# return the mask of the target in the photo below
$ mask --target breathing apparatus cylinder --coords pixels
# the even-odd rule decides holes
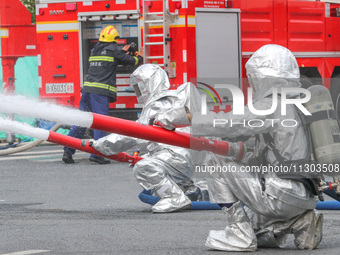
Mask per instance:
[[[308,88],[311,93],[311,98],[305,105],[306,109],[312,114],[313,117],[305,116],[310,124],[309,128],[314,149],[315,158],[318,164],[340,164],[340,137],[339,124],[336,118],[336,115],[329,90],[325,87],[320,85],[315,85]],[[323,174],[335,176],[339,174],[339,171],[332,170],[329,166],[328,171]]]

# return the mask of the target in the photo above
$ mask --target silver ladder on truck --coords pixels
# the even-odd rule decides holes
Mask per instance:
[[[174,21],[176,14],[169,13],[169,5],[168,0],[143,0],[143,20],[144,18],[143,33],[144,56],[146,63],[153,62],[157,62],[161,60],[162,64],[157,64],[162,67],[168,74],[170,78],[176,77],[175,76],[170,65],[170,42],[172,39],[170,36],[170,23]],[[148,5],[149,4],[154,2],[162,2],[162,12],[152,12]],[[163,47],[163,55],[158,56],[150,55],[153,47],[159,47],[161,44]],[[163,33],[152,33],[150,27],[153,26],[162,26]]]

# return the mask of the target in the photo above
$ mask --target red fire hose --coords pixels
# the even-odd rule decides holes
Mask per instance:
[[[97,155],[103,157],[122,162],[127,162],[132,164],[133,165],[143,158],[137,155],[131,156],[128,154],[124,152],[118,154],[107,156],[103,154],[91,147],[88,141],[78,139],[61,134],[55,132],[49,131],[49,136],[47,140],[47,141],[76,149],[82,151]]]
[[[235,157],[237,161],[243,158],[245,147],[243,143],[230,143],[226,141],[218,140],[213,140],[202,137],[195,137],[187,133],[176,131],[171,131],[158,127],[150,125],[143,125],[139,123],[123,119],[93,113],[93,119],[92,124],[89,128],[132,137],[180,147],[200,151],[208,151],[218,155]],[[97,151],[84,141],[74,138],[58,134],[51,131],[48,140],[48,141],[76,149],[84,151],[104,157],[123,162],[129,162],[133,165],[142,158],[135,156],[131,156],[125,153],[122,153],[110,156],[106,156]]]
[[[226,141],[214,140],[207,139],[203,137],[196,137],[189,135],[191,134],[175,131],[170,131],[159,127],[148,125],[143,125],[139,123],[127,120],[93,113],[93,121],[90,128],[104,131],[138,138],[157,142],[176,146],[201,151],[209,151],[219,155],[226,156],[231,152],[229,149],[230,143]],[[243,143],[238,143],[240,150],[239,155],[242,157],[245,149]]]

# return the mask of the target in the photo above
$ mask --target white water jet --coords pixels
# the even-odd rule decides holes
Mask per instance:
[[[56,122],[62,124],[75,125],[90,128],[93,122],[93,117],[92,113],[69,108],[63,106],[51,104],[47,102],[43,102],[27,98],[27,97],[19,95],[11,96],[13,95],[6,95],[0,94],[0,113],[17,114],[37,118],[41,118],[47,120]]]
[[[22,123],[8,119],[2,118],[0,116],[0,131],[15,133],[27,136],[32,137],[43,140],[47,140],[49,136],[49,131],[44,129],[39,128],[35,128],[25,123]]]

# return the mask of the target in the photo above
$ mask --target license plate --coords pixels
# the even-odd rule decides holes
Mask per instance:
[[[65,93],[74,93],[74,84],[72,83],[46,83],[46,94],[50,94]]]

